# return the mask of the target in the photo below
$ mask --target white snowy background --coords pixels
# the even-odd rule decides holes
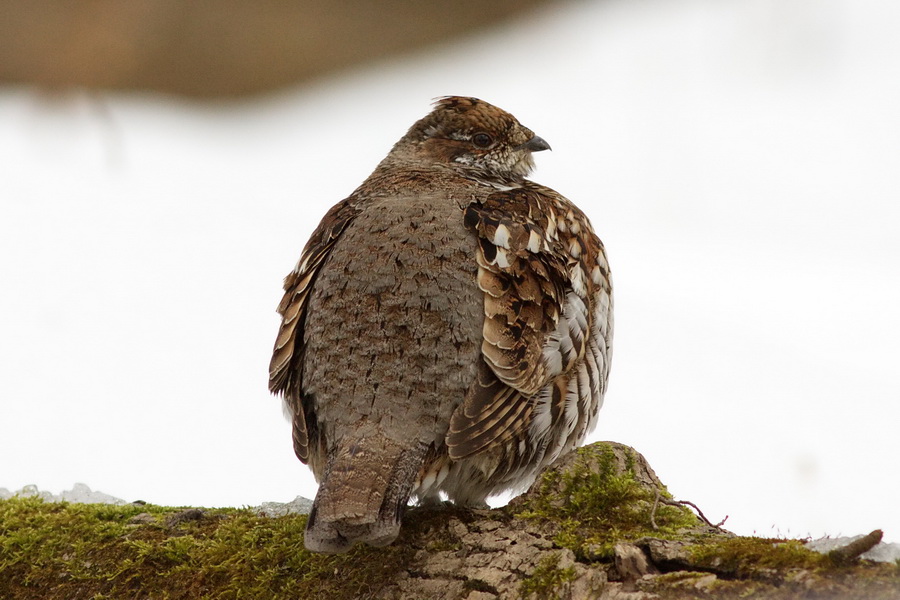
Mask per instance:
[[[554,151],[540,154],[534,179],[566,194],[587,212],[608,249],[616,287],[616,341],[610,390],[593,440],[612,439],[640,449],[676,496],[697,502],[710,518],[741,534],[812,536],[863,533],[883,527],[886,541],[900,541],[900,381],[900,4],[887,0],[614,0],[563,4],[418,55],[374,64],[261,99],[211,105],[142,94],[45,94],[30,88],[0,88],[0,486],[13,490],[29,484],[58,492],[79,481],[118,497],[170,505],[240,506],[315,494],[315,482],[294,456],[278,401],[266,392],[267,365],[276,330],[280,285],[324,211],[354,189],[436,96],[476,95],[508,110],[552,144]]]

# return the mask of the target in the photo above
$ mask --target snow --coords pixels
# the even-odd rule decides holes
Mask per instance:
[[[170,505],[243,506],[315,494],[315,481],[291,451],[289,427],[266,389],[267,366],[278,323],[280,285],[322,214],[360,182],[437,95],[474,94],[511,111],[555,148],[538,156],[534,179],[571,197],[586,211],[607,246],[616,289],[616,338],[610,388],[593,440],[612,439],[640,449],[675,495],[694,502],[737,533],[822,537],[884,529],[886,541],[900,541],[899,486],[891,468],[900,454],[900,384],[895,374],[900,356],[900,201],[900,148],[899,5],[886,0],[611,1],[555,5],[526,19],[406,58],[374,64],[261,99],[205,105],[148,94],[48,94],[27,88],[0,88],[0,457],[0,484],[13,490],[36,481],[43,489],[63,489],[80,480],[123,497]]]
[[[264,516],[275,517],[282,516],[288,514],[308,514],[312,507],[312,500],[298,495],[294,500],[286,503],[270,502],[265,502],[257,508],[257,511]]]
[[[94,491],[84,483],[76,483],[71,490],[65,490],[58,494],[43,490],[39,490],[35,484],[28,485],[15,492],[11,492],[5,488],[0,488],[0,499],[7,499],[14,496],[25,497],[39,497],[48,502],[58,502],[108,504],[124,505],[128,503],[124,500],[98,491]]]
[[[48,502],[63,502],[89,504],[105,504],[124,505],[130,502],[92,489],[84,483],[75,483],[72,489],[63,491],[57,494],[44,490],[39,490],[37,486],[33,484],[28,485],[19,490],[12,492],[5,488],[0,488],[0,499],[8,499],[14,497],[39,497]],[[265,502],[254,508],[262,515],[272,517],[282,516],[288,514],[308,514],[312,506],[312,500],[298,495],[294,500],[285,503],[273,502]]]

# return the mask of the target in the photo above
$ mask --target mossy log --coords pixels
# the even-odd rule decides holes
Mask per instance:
[[[409,509],[399,541],[386,548],[357,547],[345,555],[313,555],[302,548],[305,515],[265,517],[250,509],[191,509],[138,505],[92,505],[45,502],[36,498],[16,498],[0,501],[0,599],[149,599],[241,598],[485,600],[515,598],[585,598],[641,600],[655,598],[831,598],[900,599],[900,565],[872,563],[811,552],[798,540],[739,537],[704,522],[685,506],[673,502],[644,458],[632,449],[615,443],[598,443],[578,450],[544,473],[530,490],[502,509],[475,511],[448,507]]]

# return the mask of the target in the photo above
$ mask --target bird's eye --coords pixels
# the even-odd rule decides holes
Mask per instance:
[[[480,148],[486,148],[491,145],[493,141],[490,135],[486,133],[476,133],[472,138],[472,143],[476,146]]]

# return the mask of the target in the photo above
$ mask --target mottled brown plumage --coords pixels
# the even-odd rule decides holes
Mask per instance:
[[[396,539],[403,511],[412,496],[423,502],[437,502],[443,494],[458,504],[482,507],[487,496],[530,484],[538,471],[580,443],[596,421],[608,378],[612,333],[612,292],[605,252],[584,213],[557,192],[524,179],[533,167],[531,154],[550,147],[507,112],[475,98],[440,98],[432,112],[414,125],[362,185],[327,213],[307,244],[298,264],[285,280],[285,294],[278,309],[283,318],[270,367],[270,390],[282,395],[292,416],[295,455],[312,469],[320,485],[306,531],[305,547],[322,552],[342,552],[358,541],[382,546]]]

